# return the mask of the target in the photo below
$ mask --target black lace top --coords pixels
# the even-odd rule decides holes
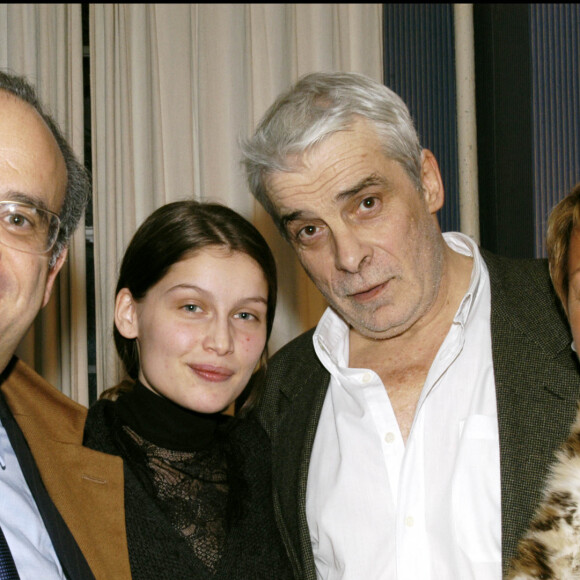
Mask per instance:
[[[270,499],[269,452],[265,436],[257,424],[249,421],[238,421],[220,414],[208,415],[189,411],[137,384],[132,391],[122,394],[117,401],[99,401],[90,409],[85,432],[85,444],[96,449],[122,456],[125,460],[126,518],[131,566],[133,579],[223,578],[266,579],[291,578],[288,565],[274,522]]]
[[[228,469],[224,446],[219,444],[218,429],[224,423],[222,415],[206,415],[193,412],[157,395],[142,385],[138,383],[133,390],[118,399],[116,412],[122,424],[120,438],[128,463],[142,479],[143,486],[147,487],[177,532],[183,536],[195,554],[211,571],[215,571],[224,546],[229,486]]]

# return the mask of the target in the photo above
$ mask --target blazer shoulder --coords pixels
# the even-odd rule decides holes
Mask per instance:
[[[3,379],[1,388],[11,412],[20,424],[28,418],[34,421],[36,428],[44,432],[53,434],[60,440],[78,443],[82,442],[82,434],[87,414],[87,409],[64,394],[38,374],[30,367],[22,361],[14,357],[3,374]]]
[[[562,306],[553,288],[546,259],[513,259],[495,255],[488,252],[482,251],[490,276],[492,308],[492,331],[509,327],[515,329],[524,336],[539,344],[541,349],[553,354],[568,348],[571,339],[568,322]]]
[[[293,339],[277,351],[272,357],[269,363],[270,366],[278,365],[281,366],[287,365],[295,360],[296,358],[301,359],[305,356],[312,358],[317,358],[313,346],[313,336],[315,331],[314,327]]]
[[[315,328],[310,330],[295,338],[277,352],[268,363],[266,372],[262,376],[262,395],[258,404],[257,413],[258,420],[270,436],[273,427],[291,406],[297,409],[309,408],[321,392],[325,392],[330,376],[328,372],[319,360],[314,349],[312,339]]]
[[[277,352],[269,361],[265,381],[267,390],[275,386],[279,387],[281,391],[290,396],[298,392],[303,384],[313,380],[318,380],[327,373],[315,352],[313,342],[313,336],[315,329],[310,330],[295,338]]]
[[[503,256],[481,249],[481,253],[493,281],[501,279],[505,279],[513,283],[521,282],[527,279],[531,279],[542,285],[551,286],[548,263],[547,259],[543,258],[514,258]]]

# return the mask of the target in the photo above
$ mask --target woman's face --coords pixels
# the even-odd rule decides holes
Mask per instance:
[[[568,296],[566,309],[573,336],[574,342],[577,348],[580,348],[580,229],[574,229],[571,237],[568,255],[568,276],[569,280],[568,287]]]
[[[142,301],[136,302],[127,289],[123,289],[116,295],[115,322],[122,336],[137,339],[140,359],[139,379],[149,389],[188,409],[204,413],[212,413],[224,410],[240,395],[250,378],[265,347],[268,286],[262,269],[250,256],[240,252],[233,252],[216,246],[201,251],[173,265],[163,279],[150,289]]]

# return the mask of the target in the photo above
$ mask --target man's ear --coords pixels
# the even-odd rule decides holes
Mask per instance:
[[[116,328],[123,337],[129,339],[133,339],[138,337],[138,322],[135,302],[130,291],[126,288],[122,288],[116,296],[114,318]]]
[[[68,248],[64,248],[60,253],[55,263],[49,270],[45,286],[45,289],[43,298],[42,307],[44,308],[48,302],[50,298],[55,281],[58,274],[65,262],[68,254]]]
[[[444,200],[444,188],[442,179],[436,158],[431,151],[424,149],[422,153],[421,178],[425,200],[431,214],[435,214],[443,206]]]

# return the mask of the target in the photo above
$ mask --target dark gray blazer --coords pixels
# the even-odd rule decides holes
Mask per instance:
[[[483,255],[489,269],[491,282],[491,332],[499,426],[502,505],[502,553],[504,571],[515,552],[518,539],[524,532],[539,501],[544,479],[556,448],[566,437],[575,415],[580,383],[576,360],[570,348],[571,338],[567,322],[551,285],[546,260],[513,260],[496,256],[484,251]],[[272,439],[274,499],[277,520],[297,578],[301,580],[317,580],[305,510],[308,467],[318,421],[331,376],[320,363],[312,346],[312,329],[281,349],[269,362],[264,395],[257,412],[259,419]]]

